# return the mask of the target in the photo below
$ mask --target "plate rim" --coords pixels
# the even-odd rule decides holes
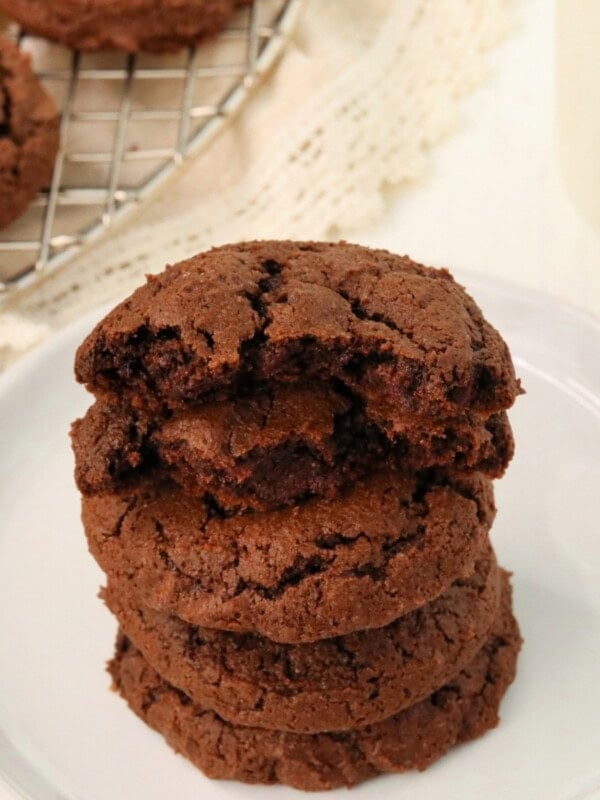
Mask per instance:
[[[540,306],[548,305],[556,312],[576,320],[586,328],[590,328],[596,333],[600,332],[600,316],[542,290],[522,285],[516,282],[471,271],[455,269],[453,274],[458,282],[467,287],[467,291],[476,295],[478,287],[491,291],[501,292],[505,297],[517,292],[520,300]],[[51,331],[47,338],[8,366],[0,376],[0,399],[34,371],[38,365],[60,348],[73,332],[88,324],[92,328],[100,318],[117,304],[121,300],[113,300],[98,305],[72,320],[67,324]],[[4,770],[0,770],[0,800],[38,800],[35,796],[21,786]],[[571,800],[600,800],[600,784],[584,790]],[[594,342],[592,346],[600,351],[600,344]],[[67,800],[68,795],[55,795]]]

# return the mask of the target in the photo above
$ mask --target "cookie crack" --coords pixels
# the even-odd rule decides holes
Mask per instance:
[[[238,595],[244,592],[250,590],[267,600],[274,600],[279,598],[289,589],[298,586],[307,580],[325,571],[334,559],[327,560],[317,555],[309,557],[298,556],[291,565],[284,570],[281,577],[273,587],[240,578],[234,594]]]
[[[215,343],[213,334],[206,329],[199,327],[195,328],[197,334],[201,336],[204,340],[207,346],[210,351],[214,351]]]
[[[200,524],[199,529],[201,533],[206,533],[208,525],[213,519],[224,520],[232,516],[236,512],[229,511],[222,506],[213,494],[207,492],[201,497],[206,510],[205,516]]]
[[[10,138],[13,142],[12,131],[12,97],[5,80],[11,74],[0,64],[0,97],[1,101],[0,105],[2,109],[2,120],[0,123],[0,137],[5,138]]]
[[[414,333],[403,328],[388,317],[380,312],[369,312],[358,297],[352,297],[346,290],[339,288],[335,288],[336,293],[349,304],[352,314],[361,321],[368,321],[380,323],[389,329],[399,334],[414,342]],[[415,343],[422,350],[422,346]]]
[[[376,562],[370,561],[357,565],[346,571],[342,574],[349,576],[356,577],[368,577],[375,582],[382,582],[386,577],[389,564],[397,555],[410,547],[419,547],[423,545],[426,532],[425,526],[419,524],[416,531],[408,534],[404,534],[386,543],[382,547],[382,559]]]
[[[106,538],[120,537],[127,516],[136,508],[138,501],[137,496],[133,496],[129,501],[126,508],[119,516],[115,522],[112,529]]]
[[[244,290],[239,294],[246,299],[257,316],[259,324],[253,335],[249,338],[241,342],[239,350],[240,360],[245,366],[238,380],[241,384],[256,367],[260,350],[267,340],[266,331],[271,322],[268,312],[268,303],[265,299],[279,284],[283,267],[277,262],[273,260],[266,260],[261,263],[261,268],[265,276],[257,281],[256,291],[252,292]]]
[[[435,353],[436,361],[448,351],[451,341],[439,345],[429,342],[427,346],[416,339],[414,331],[403,327],[386,315],[380,312],[370,312],[359,298],[353,296],[346,290],[338,287],[334,289],[339,296],[347,302],[353,315],[360,321],[367,321],[382,324],[389,330],[407,339],[425,356],[431,353]],[[447,387],[449,392],[455,391],[459,394],[467,392],[478,395],[487,388],[490,392],[494,387],[494,381],[492,376],[486,368],[476,364],[470,390],[459,386],[456,390],[451,386]],[[468,326],[470,343],[474,353],[484,347],[483,334],[481,343],[476,342],[477,321],[473,310],[465,303],[465,309],[472,324]],[[414,374],[405,390],[411,392],[418,388],[424,378],[425,367],[419,364],[408,357],[406,361],[411,364]],[[454,376],[455,380],[460,383],[458,376]]]
[[[431,618],[435,628],[442,636],[446,644],[450,645],[454,644],[454,640],[446,631],[439,618],[439,614],[433,614]]]
[[[361,321],[368,321],[382,324],[389,330],[399,334],[408,340],[424,354],[426,354],[431,351],[436,353],[437,356],[442,355],[446,352],[450,342],[442,346],[437,346],[431,343],[426,346],[416,339],[414,331],[408,329],[401,326],[389,317],[381,312],[370,312],[359,298],[351,296],[349,292],[340,288],[334,289],[338,295],[347,302],[353,315]],[[414,300],[414,295],[410,295]]]
[[[368,539],[366,532],[360,531],[357,535],[353,536],[344,534],[340,532],[333,532],[324,536],[320,537],[315,540],[315,545],[320,549],[333,551],[339,548],[351,546],[361,539]]]

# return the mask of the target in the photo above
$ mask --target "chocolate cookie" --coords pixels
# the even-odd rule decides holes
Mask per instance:
[[[250,242],[218,248],[171,267],[142,286],[104,318],[79,348],[76,359],[76,377],[94,393],[127,399],[137,406],[180,408],[214,396],[237,395],[255,383],[287,383],[319,377],[335,378],[365,403],[368,417],[392,430],[405,424],[407,417],[423,417],[424,428],[433,416],[440,422],[472,411],[485,418],[510,406],[520,390],[507,347],[497,332],[486,322],[476,304],[445,270],[431,269],[383,251],[341,243]]]
[[[189,697],[163,680],[124,636],[119,637],[116,656],[109,666],[115,686],[137,715],[163,735],[172,747],[189,759],[210,777],[241,780],[250,783],[281,783],[305,790],[323,790],[341,786],[351,786],[376,774],[426,768],[456,744],[478,737],[497,724],[499,703],[515,675],[517,657],[521,642],[517,624],[511,613],[509,589],[506,581],[499,619],[487,642],[469,665],[443,687],[429,697],[386,720],[354,731],[316,734],[296,734],[232,725],[201,705],[194,705]]]
[[[117,49],[130,52],[145,51],[159,52],[174,51],[193,44],[223,29],[229,21],[236,7],[253,0],[93,0],[0,0],[0,11],[18,22],[31,33],[62,43],[79,50]]]
[[[497,478],[504,471],[513,452],[512,434],[505,411],[484,419],[470,413],[443,423],[407,420],[402,432],[387,433],[366,418],[363,407],[329,385],[277,386],[246,398],[205,404],[163,420],[122,405],[114,406],[98,400],[72,428],[72,439],[76,460],[76,481],[82,493],[117,490],[146,474],[157,480],[169,475],[190,494],[212,493],[223,506],[270,509],[290,505],[311,496],[330,496],[373,469],[373,465],[415,471],[434,466],[449,466],[480,471]]]
[[[204,706],[231,723],[303,733],[347,730],[383,720],[430,695],[473,659],[488,637],[498,612],[499,592],[499,572],[490,547],[486,559],[477,563],[474,574],[456,582],[435,600],[384,627],[302,645],[281,645],[253,634],[227,633],[189,625],[178,619],[141,607],[119,587],[110,584],[102,593],[105,601],[118,620],[121,630],[164,679],[186,693],[194,703]]]
[[[367,628],[380,627],[437,597],[457,578],[469,576],[480,553],[495,512],[491,482],[480,475],[420,476],[379,473],[333,499],[312,500],[290,509],[225,516],[213,499],[190,498],[174,487],[145,484],[121,495],[110,493],[83,498],[83,520],[91,552],[111,580],[129,586],[142,605],[173,614],[193,624],[233,631],[256,632],[279,642],[308,642]]]
[[[55,104],[45,92],[31,68],[29,56],[19,51],[16,45],[0,35],[0,228],[7,226],[21,215],[36,196],[38,191],[50,183],[59,142],[59,119]]]

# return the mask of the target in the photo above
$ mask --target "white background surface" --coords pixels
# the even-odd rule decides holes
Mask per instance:
[[[429,177],[391,201],[386,217],[375,227],[354,237],[365,243],[402,250],[427,263],[493,274],[542,289],[593,311],[600,313],[600,237],[576,212],[562,189],[554,158],[553,53],[552,0],[520,0],[516,5],[518,27],[514,34],[490,56],[491,79],[464,103],[464,121],[459,131],[434,149]],[[519,722],[515,709],[538,702],[543,717],[529,717],[518,760],[523,770],[536,756],[553,768],[569,762],[583,779],[568,799],[585,796],[594,779],[590,761],[579,762],[576,736],[551,758],[544,757],[543,744],[566,724],[563,709],[588,719],[591,729],[578,733],[581,741],[598,732],[598,708],[572,702],[577,687],[594,689],[584,665],[599,654],[592,651],[578,622],[597,620],[597,550],[593,520],[573,520],[570,509],[588,507],[597,488],[589,476],[585,460],[567,459],[561,472],[552,472],[561,440],[572,432],[584,453],[589,417],[569,404],[563,385],[552,392],[546,376],[524,371],[529,395],[516,407],[515,420],[521,446],[512,470],[499,489],[501,513],[496,529],[496,541],[506,564],[516,570],[517,597],[528,643],[522,657],[520,678],[508,700],[506,726],[473,749],[506,745]],[[96,613],[106,639],[97,646],[71,639],[71,629],[63,620],[64,648],[85,653],[101,714],[111,722],[117,714],[120,735],[139,737],[149,761],[171,764],[174,757],[123,708],[105,690],[106,680],[101,668],[112,634],[112,623],[100,618],[100,606],[91,593],[99,576],[85,554],[82,540],[76,539],[83,571],[65,573],[55,587],[62,604],[44,604],[48,617],[69,606],[71,589],[86,600],[73,609],[73,618],[81,627]],[[53,475],[63,474],[69,457],[62,427],[44,446],[47,457],[54,453]],[[528,486],[537,472],[550,488],[548,505],[525,504],[519,486]],[[38,471],[37,478],[42,504],[30,514],[40,519],[52,515],[51,486]],[[54,650],[41,655],[38,663],[59,674],[61,653]],[[63,735],[71,748],[76,746],[67,723],[77,712],[77,695],[65,713]],[[545,558],[534,558],[535,536],[547,537],[549,525],[555,535],[548,542]],[[534,431],[533,444],[547,444],[548,450],[540,464],[532,447],[524,447],[527,431]],[[518,516],[529,536],[519,540],[510,522]],[[40,562],[46,548],[37,551],[36,562],[40,575],[58,565]],[[24,648],[34,647],[34,636],[14,630]],[[554,621],[569,633],[569,649],[557,637]],[[53,737],[50,717],[40,726],[39,735]],[[73,517],[74,491],[70,484],[69,526],[78,525]],[[80,673],[80,714],[88,696]],[[169,767],[162,776],[167,797],[172,790]],[[564,683],[574,653],[579,661],[568,683]],[[580,354],[594,364],[594,352],[581,345]],[[23,590],[31,576],[28,570],[15,585]],[[457,775],[457,756],[444,768]],[[110,729],[98,730],[99,738],[110,740]],[[46,409],[63,404],[55,394]],[[60,714],[60,696],[54,695],[53,707]],[[490,784],[486,796],[500,800]],[[543,675],[549,679],[546,691],[539,679]],[[537,669],[549,657],[545,674]],[[278,790],[266,790],[264,796],[275,797]],[[568,536],[573,536],[577,546],[566,545]],[[189,780],[196,786],[196,774],[189,772]],[[64,415],[71,417],[76,410],[70,406]],[[535,418],[541,423],[538,431],[532,427]],[[71,526],[69,537],[81,535]],[[383,783],[372,784],[386,794]],[[560,372],[549,375],[560,383]],[[247,796],[239,786],[235,796]],[[0,798],[15,797],[0,790]],[[125,763],[124,753],[112,752]],[[552,428],[553,413],[560,424]],[[178,771],[187,768],[177,759]],[[82,401],[73,394],[74,407]],[[100,783],[111,776],[99,774]],[[102,774],[112,768],[105,763]],[[540,327],[542,338],[549,331]]]
[[[464,117],[458,131],[432,150],[431,168],[427,177],[392,200],[386,217],[374,229],[363,231],[357,237],[361,242],[401,250],[426,263],[476,271],[524,283],[600,314],[600,233],[579,216],[563,188],[555,159],[554,65],[554,3],[550,0],[515,0],[516,29],[503,44],[489,54],[490,76],[483,86],[463,102]]]

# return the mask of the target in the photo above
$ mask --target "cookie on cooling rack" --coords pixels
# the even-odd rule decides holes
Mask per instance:
[[[39,191],[50,182],[59,141],[59,119],[56,107],[33,73],[28,56],[20,52],[16,45],[4,37],[0,37],[0,228],[5,227],[21,215]]]
[[[92,51],[106,49],[115,49],[130,52],[171,52],[195,43],[224,29],[238,5],[249,5],[253,0],[163,0],[159,3],[154,0],[99,0],[92,3],[87,0],[0,0],[0,10],[28,31],[79,50]]]

